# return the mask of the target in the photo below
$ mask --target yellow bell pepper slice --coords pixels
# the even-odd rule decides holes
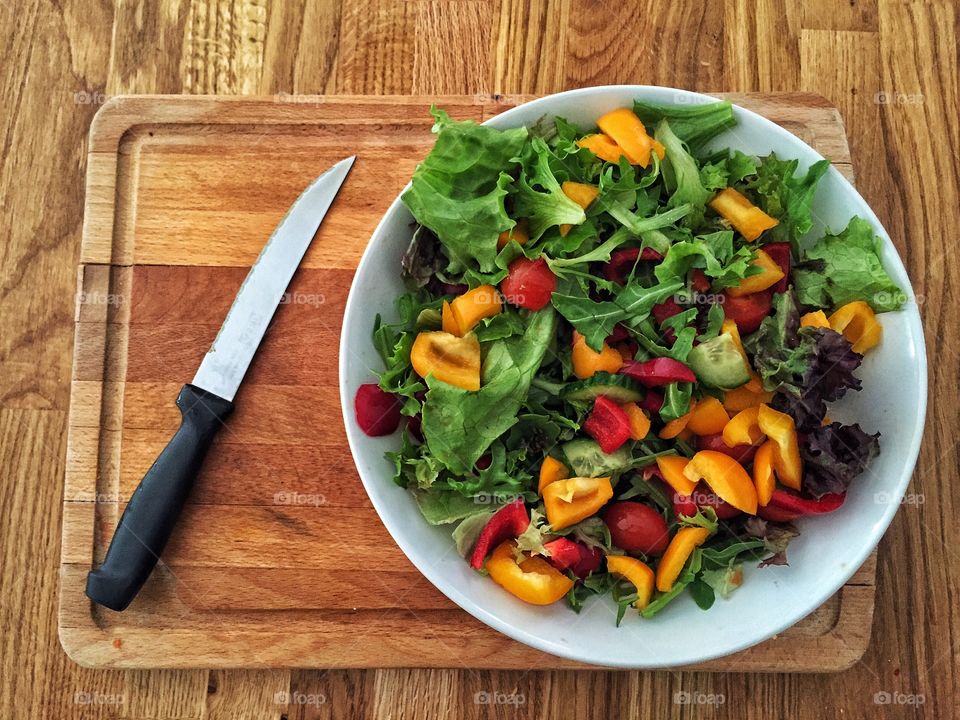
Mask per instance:
[[[501,232],[498,237],[497,246],[498,251],[501,250],[512,240],[516,241],[521,246],[525,245],[529,240],[529,224],[527,218],[518,219],[514,227]]]
[[[798,439],[794,421],[789,415],[775,410],[765,404],[758,407],[758,423],[761,431],[774,443],[773,464],[777,477],[781,483],[790,488],[799,491],[801,487],[803,469],[799,449]]]
[[[450,304],[448,301],[443,301],[442,306],[441,318],[442,320],[442,331],[446,333],[461,337],[463,334],[460,330]]]
[[[648,604],[651,598],[655,583],[655,576],[653,571],[647,564],[636,558],[620,555],[608,555],[606,559],[608,572],[626,579],[635,586],[638,597],[633,606],[640,610],[644,609]]]
[[[753,478],[757,493],[758,505],[764,507],[768,505],[774,492],[776,481],[773,466],[774,454],[777,446],[770,441],[766,441],[756,452],[753,463]]]
[[[672,439],[680,436],[686,429],[696,407],[696,401],[691,398],[690,405],[690,410],[684,415],[666,423],[658,435],[661,439]]]
[[[737,413],[724,427],[722,431],[723,440],[727,446],[732,447],[739,445],[754,445],[763,438],[763,433],[760,429],[758,421],[759,407],[749,407]]]
[[[690,497],[695,490],[697,483],[688,479],[684,473],[688,460],[687,458],[676,455],[657,456],[656,462],[661,475],[666,483],[674,490],[681,495]]]
[[[506,541],[498,546],[486,562],[485,566],[492,580],[509,592],[525,602],[536,605],[549,605],[564,597],[574,585],[573,581],[540,556],[531,556],[517,564],[515,553],[516,545],[513,541]]]
[[[722,432],[730,418],[720,401],[712,396],[707,396],[697,401],[686,428],[696,435],[709,435]]]
[[[728,221],[747,241],[754,241],[765,231],[778,225],[778,220],[771,217],[755,206],[745,197],[734,188],[726,188],[715,196],[708,204],[713,209],[722,217]]]
[[[692,552],[709,538],[710,533],[709,529],[698,527],[682,527],[671,540],[658,565],[655,577],[656,588],[661,592],[670,592]]]
[[[684,475],[694,483],[703,479],[719,497],[731,505],[748,514],[755,515],[757,508],[757,494],[753,481],[741,464],[728,455],[717,451],[704,450],[696,453],[684,469]]]
[[[844,305],[835,311],[829,318],[829,324],[832,329],[841,334],[851,342],[854,352],[862,354],[874,347],[880,342],[882,334],[882,327],[877,320],[874,312],[868,304],[862,301],[854,301]]]
[[[597,126],[619,146],[631,164],[647,167],[650,161],[650,155],[653,148],[653,142],[642,122],[630,108],[619,108],[603,115],[597,121]]]
[[[613,497],[613,490],[610,477],[590,478],[578,477],[558,480],[547,485],[542,492],[548,522],[554,530],[563,529],[593,515]]]
[[[596,352],[588,346],[584,337],[574,330],[572,354],[572,362],[574,373],[579,379],[586,379],[592,377],[596,372],[603,371],[610,373],[617,373],[623,365],[623,359],[619,352],[604,342],[601,353]]]
[[[830,328],[829,320],[823,310],[819,310],[807,313],[800,317],[800,326],[803,327]]]
[[[634,402],[628,402],[621,406],[628,418],[630,426],[631,439],[636,441],[643,440],[649,432],[651,426],[651,422],[649,418],[639,406]]]
[[[765,290],[773,286],[785,276],[781,267],[764,251],[760,249],[750,264],[754,267],[758,267],[763,271],[757,274],[750,275],[742,279],[737,286],[727,288],[726,292],[731,296],[737,297]]]
[[[774,393],[761,390],[759,392],[751,388],[749,382],[748,384],[726,392],[724,396],[724,406],[727,411],[735,414],[745,409],[752,407],[756,407],[764,403],[769,403],[772,399]]]
[[[561,462],[555,458],[547,455],[541,465],[539,473],[538,492],[542,495],[546,486],[552,483],[569,477],[569,469]]]
[[[586,210],[599,194],[599,190],[596,186],[588,184],[569,181],[564,181],[561,185],[561,189],[565,195],[579,205],[582,209]],[[573,226],[569,224],[560,224],[559,231],[561,236],[566,236]]]
[[[577,146],[590,150],[594,155],[602,160],[613,163],[618,163],[621,156],[626,156],[621,147],[608,136],[602,133],[596,133],[584,137],[574,142]]]
[[[497,289],[491,285],[481,285],[455,298],[451,304],[451,311],[462,336],[469,333],[482,319],[492,317],[500,313],[502,309],[502,303]]]
[[[410,357],[413,368],[421,378],[426,378],[430,375],[439,380],[463,389],[475,391],[480,389],[480,379],[481,359],[479,342],[474,334],[469,334],[462,338],[450,333],[436,331],[419,333],[412,347]]]

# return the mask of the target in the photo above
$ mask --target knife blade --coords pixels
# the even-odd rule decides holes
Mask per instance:
[[[269,238],[245,279],[209,351],[205,355],[191,383],[183,386],[176,401],[181,413],[181,425],[134,491],[118,524],[102,565],[87,576],[86,593],[92,601],[119,612],[125,609],[141,589],[163,552],[215,435],[233,409],[233,400],[291,279],[356,159],[352,156],[335,164],[311,183],[295,201]]]

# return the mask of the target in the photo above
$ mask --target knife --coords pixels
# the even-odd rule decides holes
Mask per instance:
[[[293,275],[354,162],[354,155],[335,164],[307,187],[290,208],[265,245],[242,284],[218,334],[190,384],[183,385],[176,402],[181,414],[181,425],[134,491],[121,517],[102,566],[88,574],[85,594],[93,601],[114,610],[123,611],[135,597],[154,568],[169,539],[213,439],[233,408],[233,399]]]

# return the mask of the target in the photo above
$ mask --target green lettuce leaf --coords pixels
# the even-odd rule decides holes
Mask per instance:
[[[524,334],[491,342],[487,350],[482,369],[481,388],[475,392],[464,390],[429,377],[426,382],[429,388],[424,405],[422,427],[427,444],[433,455],[456,475],[466,475],[472,472],[477,460],[486,452],[493,442],[516,423],[519,410],[526,397],[531,380],[539,367],[555,332],[556,316],[551,307],[530,315]]]
[[[864,300],[877,312],[897,310],[906,301],[906,295],[893,281],[884,269],[879,254],[879,239],[875,235],[869,222],[855,216],[843,231],[836,235],[828,234],[803,253],[803,259],[791,273],[798,301],[804,306],[832,308],[856,300]]]
[[[684,224],[688,227],[695,228],[703,222],[706,205],[713,194],[701,183],[700,170],[696,161],[686,150],[682,142],[672,131],[667,121],[663,120],[657,126],[654,137],[665,147],[665,157],[663,173],[666,186],[671,193],[668,206],[672,208],[687,204],[691,205],[691,211],[684,219]]]
[[[548,228],[563,224],[577,225],[583,223],[586,218],[584,211],[579,205],[564,194],[558,181],[550,167],[551,150],[541,138],[534,138],[524,153],[523,170],[515,185],[514,196],[516,216],[529,218],[529,232],[531,241],[537,241]]]
[[[403,201],[418,222],[429,228],[437,235],[448,257],[448,272],[457,273],[471,267],[487,272],[495,271],[498,234],[514,225],[504,209],[504,199],[512,182],[509,171],[517,165],[514,160],[522,150],[528,134],[524,127],[502,131],[470,121],[455,122],[442,110],[433,109],[437,137],[433,148],[414,173],[410,189],[403,196]]]
[[[757,194],[760,206],[767,214],[779,220],[779,224],[764,234],[764,242],[791,242],[797,250],[799,238],[812,228],[812,204],[817,185],[830,166],[829,161],[823,160],[813,163],[803,176],[795,176],[799,164],[798,160],[781,160],[772,153],[762,159],[757,169],[757,178],[746,185]]]
[[[732,105],[727,101],[721,101],[696,105],[680,105],[672,106],[638,101],[634,101],[634,111],[647,128],[655,127],[663,120],[667,120],[676,136],[688,146],[696,154],[714,137],[736,124]]]
[[[465,496],[457,491],[437,486],[427,490],[414,489],[412,492],[423,517],[432,525],[439,525],[453,523],[483,512],[487,512],[491,509],[491,505],[478,503],[474,498]]]

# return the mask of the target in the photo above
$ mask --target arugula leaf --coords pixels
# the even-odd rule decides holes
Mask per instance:
[[[670,591],[658,595],[641,611],[641,615],[645,618],[653,617],[684,591],[696,578],[701,569],[702,555],[701,549],[697,548],[691,554],[687,562]]]
[[[683,416],[689,411],[693,388],[693,383],[685,382],[674,382],[667,385],[664,394],[664,402],[659,412],[661,418],[665,423]]]
[[[530,315],[525,334],[494,341],[488,346],[482,369],[481,388],[475,392],[464,390],[431,378],[427,382],[429,388],[424,405],[422,427],[430,451],[455,475],[465,475],[472,472],[476,462],[492,443],[516,423],[518,411],[526,396],[531,380],[539,367],[555,332],[556,316],[550,307]]]
[[[799,238],[812,228],[812,204],[817,185],[830,166],[830,161],[822,160],[813,163],[804,175],[795,177],[795,173],[799,165],[799,160],[779,160],[774,152],[762,159],[757,169],[757,178],[746,186],[759,195],[761,209],[779,221],[779,225],[765,232],[764,238],[766,242],[791,242],[795,250],[799,249]]]
[[[588,346],[598,352],[602,349],[603,342],[613,331],[614,326],[620,321],[630,319],[633,323],[648,316],[652,307],[676,292],[684,285],[679,282],[662,283],[646,289],[637,283],[630,283],[622,287],[611,301],[595,301],[584,295],[578,296],[554,292],[552,302],[557,311],[585,337]]]
[[[638,101],[634,101],[634,111],[646,127],[654,127],[663,120],[667,120],[673,131],[694,153],[698,152],[712,139],[736,123],[732,106],[728,101],[721,101],[696,105],[680,105],[672,106]]]
[[[840,234],[827,234],[804,253],[802,262],[791,273],[798,301],[805,306],[820,307],[836,307],[855,300],[864,300],[877,312],[896,310],[906,301],[906,295],[893,281],[884,269],[879,255],[880,241],[869,222],[855,216]]]
[[[711,284],[719,289],[737,284],[744,278],[763,271],[750,263],[755,257],[755,252],[745,245],[735,250],[733,242],[734,236],[733,231],[723,230],[677,243],[671,246],[662,262],[656,266],[654,273],[661,282],[676,279],[685,281],[688,272],[694,268],[700,268],[712,280]]]
[[[671,193],[667,206],[674,207],[690,203],[692,210],[683,220],[686,226],[695,228],[702,223],[707,203],[713,194],[702,185],[700,174],[700,170],[695,159],[687,152],[679,138],[672,132],[668,122],[664,120],[658,124],[654,136],[665,148],[664,178],[666,187]]]
[[[515,211],[517,216],[529,218],[529,231],[531,241],[537,241],[548,227],[564,224],[577,225],[585,221],[586,215],[579,205],[564,194],[558,181],[550,168],[550,158],[552,154],[546,143],[540,138],[534,138],[528,146],[524,154],[523,169],[515,185],[514,195]]]
[[[516,164],[514,159],[520,152],[529,134],[524,127],[501,131],[469,121],[455,122],[442,110],[432,108],[437,136],[433,149],[415,171],[410,188],[403,196],[403,201],[418,222],[432,230],[442,243],[449,260],[447,270],[454,274],[472,266],[486,272],[494,271],[498,234],[514,225],[504,209],[504,199],[513,180],[509,172]]]

